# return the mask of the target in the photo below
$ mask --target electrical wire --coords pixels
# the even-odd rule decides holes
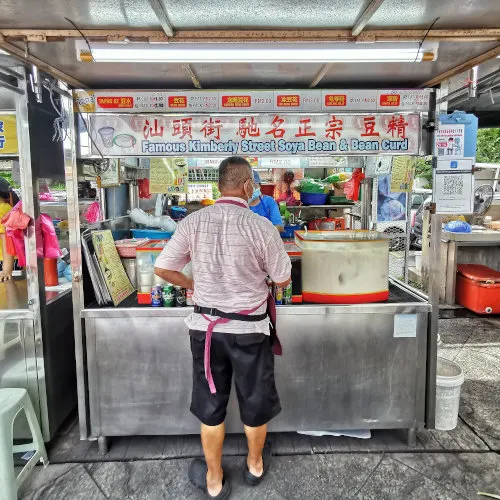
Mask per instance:
[[[417,62],[418,57],[423,44],[425,41],[429,33],[436,23],[440,18],[441,17],[437,17],[431,24],[424,36],[422,40],[419,44],[418,50],[414,62]]]
[[[93,62],[95,62],[95,60],[93,56],[91,47],[88,39],[83,33],[72,20],[66,17],[63,18],[70,23],[80,34],[86,43],[89,50],[89,52]]]
[[[89,138],[93,146],[97,151],[101,157],[101,160],[95,160],[92,162],[92,166],[96,175],[100,176],[108,170],[110,164],[109,159],[106,159],[97,145],[91,134],[85,119],[80,111],[78,111],[77,114],[82,120],[86,130]]]

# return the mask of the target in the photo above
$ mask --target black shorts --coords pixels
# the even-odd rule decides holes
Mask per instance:
[[[233,373],[239,406],[241,420],[245,426],[257,427],[265,424],[281,412],[281,407],[275,384],[274,369],[274,356],[271,350],[270,337],[262,333],[236,334],[213,332],[211,344],[211,370],[217,393],[211,394],[205,375],[204,362],[205,331],[190,330],[191,348],[193,359],[193,383],[191,411],[204,425],[215,426],[224,422],[231,389]]]

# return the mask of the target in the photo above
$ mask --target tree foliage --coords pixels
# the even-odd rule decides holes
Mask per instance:
[[[478,131],[476,161],[479,163],[500,163],[500,128],[485,128]]]

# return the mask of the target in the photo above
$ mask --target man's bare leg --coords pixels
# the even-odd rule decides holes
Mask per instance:
[[[253,476],[260,477],[263,473],[263,463],[262,452],[264,447],[267,434],[267,424],[257,427],[252,427],[244,426],[245,433],[247,438],[249,452],[247,459],[247,463],[249,471]]]
[[[201,440],[208,469],[207,474],[207,485],[208,493],[212,496],[217,496],[222,489],[222,485],[223,473],[221,465],[222,457],[223,445],[225,434],[225,426],[224,423],[216,426],[208,426],[204,424],[201,424]]]

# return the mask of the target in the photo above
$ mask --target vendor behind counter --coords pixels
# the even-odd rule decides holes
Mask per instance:
[[[249,206],[252,211],[253,212],[266,218],[271,221],[274,226],[281,232],[284,230],[283,223],[277,202],[270,196],[262,194],[260,189],[261,179],[258,173],[254,169],[253,173],[254,189],[253,194],[249,201]]]

